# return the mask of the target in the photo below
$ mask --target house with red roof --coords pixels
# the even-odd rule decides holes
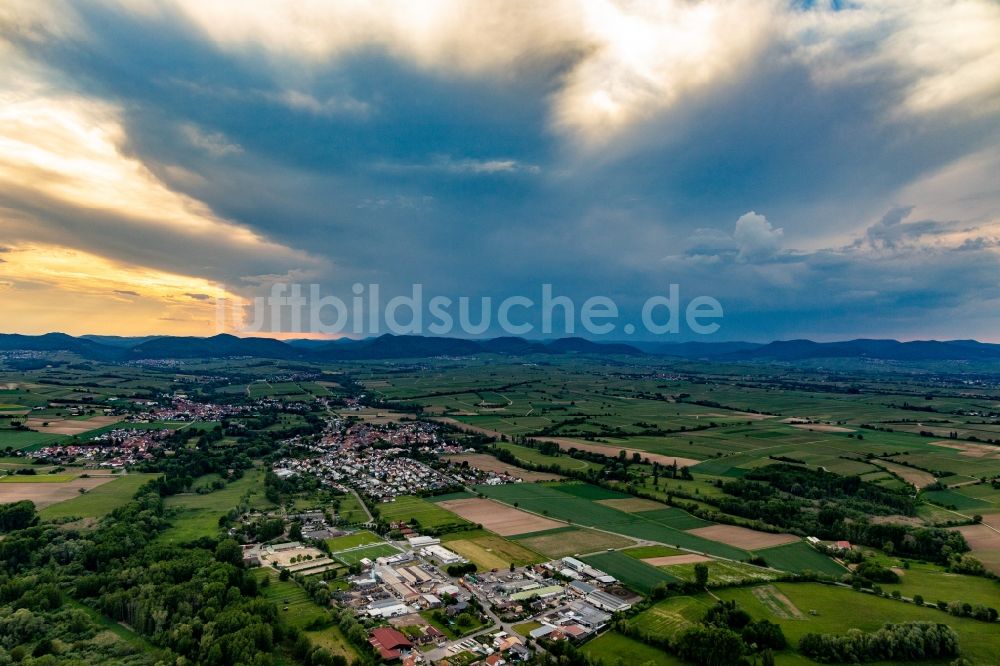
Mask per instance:
[[[402,633],[395,629],[387,627],[380,627],[372,630],[369,641],[372,646],[378,651],[381,658],[386,661],[394,661],[401,658],[403,651],[407,652],[412,649],[413,645]]]

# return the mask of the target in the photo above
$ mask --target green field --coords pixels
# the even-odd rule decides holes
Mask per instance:
[[[847,573],[846,569],[827,556],[820,553],[802,541],[757,551],[756,554],[764,558],[768,566],[779,569],[799,573],[809,571],[837,576]]]
[[[649,594],[657,585],[664,583],[679,582],[678,578],[636,559],[617,551],[584,556],[580,558],[585,562],[613,576],[630,588],[643,594]]]
[[[41,509],[39,513],[43,520],[50,520],[73,517],[84,518],[99,518],[130,501],[141,485],[159,475],[155,474],[131,473],[94,488],[79,496]]]
[[[502,443],[497,446],[513,454],[518,461],[532,465],[548,467],[554,465],[566,470],[584,472],[591,470],[599,470],[604,467],[600,464],[574,458],[568,455],[549,456],[536,449],[508,443]]]
[[[64,483],[75,479],[78,475],[64,474],[36,474],[34,475],[12,474],[8,475],[0,476],[0,483]]]
[[[754,617],[767,619],[780,624],[790,644],[795,645],[805,633],[846,633],[849,627],[871,632],[886,623],[916,621],[943,622],[955,629],[959,636],[959,643],[963,656],[976,664],[995,664],[1000,651],[1000,623],[987,623],[964,618],[953,617],[939,610],[854,591],[848,588],[812,583],[776,583],[768,586],[749,588],[733,588],[717,591],[719,598],[735,600]]]
[[[978,498],[968,496],[958,491],[952,490],[940,490],[936,491],[925,491],[920,495],[923,499],[946,508],[953,508],[957,510],[988,509],[992,507],[990,503]]]
[[[696,536],[683,531],[683,525],[690,524],[690,516],[683,511],[654,511],[652,516],[625,513],[562,490],[560,485],[524,484],[511,484],[502,486],[478,486],[477,490],[491,498],[534,512],[583,525],[595,527],[627,536],[659,542],[663,544],[694,550],[733,559],[745,559],[749,556],[746,551]],[[580,484],[570,484],[569,488],[580,494]]]
[[[293,581],[279,581],[277,572],[269,568],[262,568],[254,572],[259,582],[268,577],[269,583],[259,588],[264,597],[276,605],[281,619],[290,626],[303,631],[314,645],[324,647],[336,655],[343,655],[349,662],[357,657],[357,653],[343,635],[339,628],[331,623],[328,627],[316,630],[306,628],[316,623],[321,623],[330,616],[328,612],[314,602],[300,586]]]
[[[369,531],[361,531],[355,533],[327,539],[326,543],[331,552],[335,552],[364,545],[383,542],[382,538]]]
[[[390,522],[399,522],[412,523],[426,529],[437,529],[472,525],[469,522],[429,501],[413,496],[398,496],[395,501],[379,504],[377,507],[382,518]]]
[[[14,430],[2,428],[0,431],[0,451],[9,448],[15,450],[34,450],[49,445],[69,440],[69,436],[48,433],[44,433],[33,431]]]
[[[765,582],[777,579],[779,574],[770,570],[744,563],[719,560],[705,562],[709,572],[708,583],[711,587],[742,584],[750,582]],[[695,582],[695,563],[661,566],[662,570],[684,581]]]
[[[671,638],[675,638],[686,630],[701,621],[709,607],[711,600],[707,601],[700,597],[681,596],[670,598],[659,602],[627,621],[642,631]]]
[[[368,559],[373,561],[378,558],[391,556],[400,553],[399,549],[389,544],[375,544],[377,545],[366,546],[345,551],[333,553],[334,558],[348,565],[359,563],[363,559]]]
[[[887,584],[882,587],[889,593],[898,589],[903,596],[910,598],[918,594],[928,603],[959,601],[996,607],[1000,608],[1000,581],[945,572],[940,566],[916,562],[911,562],[908,568],[899,570],[901,580],[900,584]]]
[[[219,519],[245,500],[250,507],[265,508],[272,504],[264,498],[263,472],[257,468],[246,472],[243,477],[227,484],[225,488],[206,494],[187,493],[166,497],[165,501],[171,526],[158,537],[162,541],[172,543],[182,543],[194,540],[204,536],[214,536],[220,531]]]
[[[513,536],[510,538],[532,550],[552,558],[589,553],[610,549],[627,548],[636,542],[624,537],[585,528],[565,527]]]
[[[583,653],[603,666],[617,666],[622,663],[634,664],[643,666],[650,664],[657,666],[682,666],[685,662],[670,654],[616,632],[611,631],[585,644],[582,649]]]
[[[636,559],[643,559],[681,555],[686,553],[683,551],[664,546],[641,546],[630,548],[620,551],[624,554]]]

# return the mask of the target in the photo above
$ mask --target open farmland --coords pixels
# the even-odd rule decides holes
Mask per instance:
[[[538,532],[528,533],[513,537],[516,541],[533,550],[552,558],[556,558],[571,555],[577,555],[627,547],[636,543],[627,538],[605,532],[575,527],[564,527]]]
[[[439,504],[470,522],[480,524],[485,528],[502,536],[516,535],[547,530],[562,526],[562,523],[510,507],[493,501],[476,498],[449,500]]]
[[[273,506],[264,496],[262,471],[255,469],[247,472],[242,478],[230,482],[222,489],[205,494],[189,493],[174,495],[165,499],[171,526],[157,538],[169,543],[182,543],[208,535],[216,535],[219,531],[219,519],[245,500],[250,507],[262,508]]]
[[[530,482],[557,480],[562,478],[559,474],[531,471],[501,461],[494,457],[486,454],[460,454],[447,456],[443,458],[453,464],[459,464],[466,463],[470,466],[481,470],[505,474]]]
[[[527,548],[521,543],[508,540],[496,535],[484,532],[480,533],[459,533],[448,535],[443,539],[444,546],[475,563],[482,570],[505,569],[511,566],[524,566],[540,562],[546,559],[541,555]]]
[[[71,476],[56,477],[55,475],[45,475],[34,477],[15,475],[2,477],[0,485],[0,503],[9,503],[24,500],[30,500],[40,509],[77,499],[83,499],[85,493],[95,492],[100,486],[116,481],[116,477],[109,475],[95,476],[88,478],[82,478]]]
[[[469,525],[468,521],[445,509],[429,501],[413,496],[401,496],[390,502],[379,504],[377,508],[382,518],[390,522],[414,522],[424,529],[438,529]]]
[[[743,527],[728,525],[711,525],[711,526],[693,529],[687,532],[704,538],[724,543],[747,550],[758,550],[800,541],[800,537],[790,534],[777,534],[748,529]]]
[[[48,520],[71,517],[90,518],[99,518],[131,500],[141,486],[158,475],[133,472],[113,479],[81,494],[77,492],[72,498],[48,506],[40,511],[41,518]],[[77,482],[88,481],[79,478]],[[4,487],[0,486],[1,493]]]
[[[799,573],[810,571],[835,576],[839,576],[847,572],[843,567],[830,558],[820,553],[803,541],[798,541],[784,545],[756,551],[756,554],[764,558],[768,566],[778,569]]]
[[[664,515],[659,512],[629,514],[572,494],[574,485],[568,485],[569,492],[564,492],[557,486],[516,484],[504,486],[481,486],[477,488],[482,493],[511,505],[517,505],[547,516],[636,538],[734,559],[744,559],[748,556],[747,551],[696,536],[683,530],[690,527],[689,515],[682,511],[670,512]]]
[[[641,594],[648,595],[658,584],[675,582],[679,579],[655,567],[617,551],[582,556],[583,561],[613,576],[625,585]]]
[[[720,598],[734,600],[754,617],[779,623],[792,646],[806,633],[828,633],[845,634],[850,627],[868,632],[876,630],[885,623],[917,621],[944,622],[957,631],[963,656],[975,664],[992,664],[1000,650],[1000,623],[985,623],[970,619],[953,617],[939,610],[854,591],[848,588],[812,583],[776,583],[760,588],[733,588],[715,591]]]

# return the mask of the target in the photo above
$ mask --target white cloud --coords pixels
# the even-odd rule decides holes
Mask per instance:
[[[180,128],[181,133],[191,145],[203,150],[212,156],[217,158],[243,153],[243,149],[240,145],[229,141],[223,133],[206,131],[191,123],[185,123]]]
[[[737,257],[740,261],[757,261],[771,259],[782,249],[783,229],[779,228],[775,229],[765,217],[754,212],[750,211],[741,216],[736,223],[733,238],[738,243],[739,249]]]

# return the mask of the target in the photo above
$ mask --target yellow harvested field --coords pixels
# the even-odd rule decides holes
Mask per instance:
[[[676,463],[680,467],[695,465],[702,461],[694,459],[652,453],[637,449],[610,444],[602,444],[566,438],[536,438],[540,441],[547,441],[555,443],[563,450],[577,449],[607,456],[616,457],[620,451],[624,450],[629,458],[638,452],[642,459],[668,466]]]
[[[539,516],[487,499],[470,498],[439,502],[439,506],[502,536],[516,535],[546,530],[564,526],[564,523]]]
[[[542,561],[539,555],[519,544],[496,536],[487,536],[470,539],[452,540],[445,542],[445,546],[476,564],[483,570],[500,569],[507,569],[512,563],[516,566]]]
[[[781,533],[775,534],[753,530],[744,527],[720,524],[689,530],[687,532],[704,538],[747,550],[753,550],[767,548],[796,542],[801,539],[795,535]]]
[[[26,426],[32,430],[44,433],[73,436],[113,424],[122,420],[122,416],[95,416],[88,419],[53,419],[37,418],[27,419]]]
[[[32,500],[38,509],[80,496],[80,488],[90,490],[119,477],[107,475],[84,478],[75,477],[71,480],[59,483],[11,482],[0,483],[0,504],[9,503],[25,500]]]
[[[839,426],[824,424],[812,424],[792,423],[791,425],[796,428],[806,430],[818,432],[837,433],[846,433],[855,432],[854,429]]]
[[[635,513],[647,511],[661,510],[665,508],[664,504],[650,500],[638,498],[624,498],[620,499],[614,499],[596,500],[595,503],[604,505],[614,509],[628,513]]]
[[[993,525],[1000,525],[1000,515],[995,514],[988,517],[984,515],[984,524],[972,525],[955,528],[964,536],[972,551],[972,555],[981,561],[986,568],[995,573],[1000,574],[1000,528]]]
[[[928,472],[898,464],[880,460],[874,462],[875,465],[883,468],[901,477],[906,481],[914,485],[917,489],[921,489],[936,482],[934,475]]]
[[[693,554],[684,554],[686,555],[665,556],[643,559],[642,561],[653,566],[665,566],[683,564],[689,564],[712,561],[712,558],[703,555]]]
[[[526,482],[557,480],[565,478],[557,474],[529,471],[501,461],[494,457],[486,454],[461,454],[444,456],[443,459],[455,464],[466,462],[471,466],[484,471],[508,474],[515,477],[520,478]]]
[[[950,441],[939,441],[937,442],[932,442],[931,445],[960,451],[963,456],[978,458],[1000,459],[1000,450],[995,446],[973,443]]]

